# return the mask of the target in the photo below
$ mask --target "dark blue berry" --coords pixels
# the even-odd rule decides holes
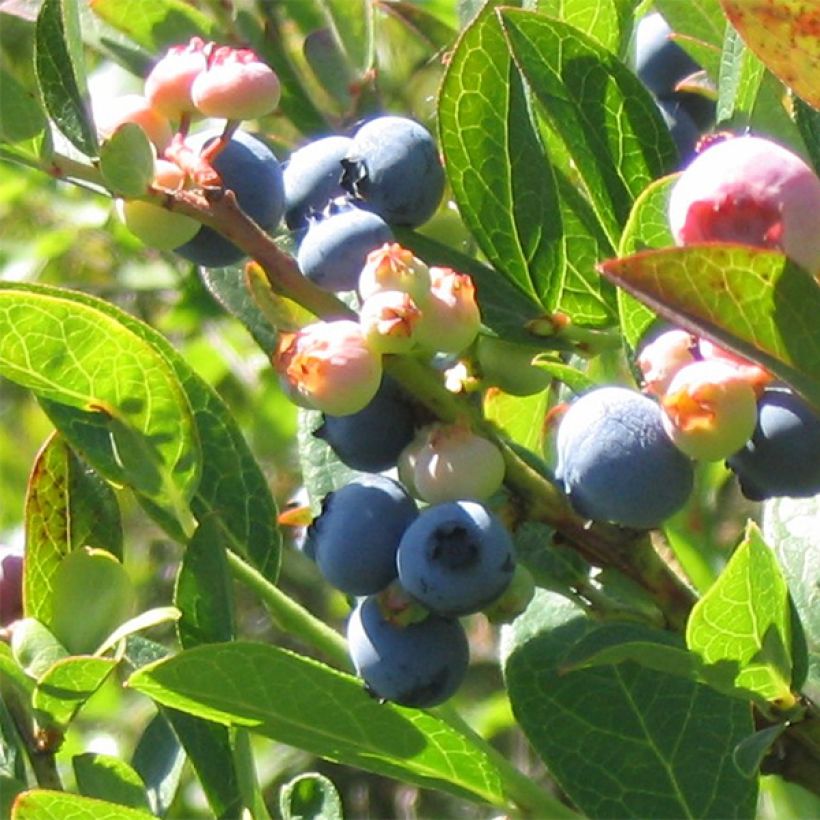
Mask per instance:
[[[398,577],[403,588],[432,612],[444,616],[457,616],[479,611],[499,597],[511,580],[515,567],[512,539],[502,523],[482,505],[471,501],[456,501],[433,505],[423,510],[402,536],[397,555]]]
[[[561,481],[572,505],[580,514],[599,521],[607,521],[639,529],[653,528],[681,508],[690,495],[693,483],[693,465],[674,445],[664,430],[660,407],[655,401],[633,390],[621,387],[601,387],[586,393],[573,403],[562,418],[558,432],[556,478]]]
[[[321,513],[308,528],[303,552],[314,556],[320,571],[327,581],[340,590],[351,595],[366,595],[380,591],[396,577],[396,552],[403,533],[417,516],[417,508],[412,498],[398,482],[380,475],[362,475],[325,497]]]
[[[727,461],[728,466],[737,474],[743,494],[749,499],[758,501],[773,497],[810,497],[820,493],[820,418],[803,399],[787,389],[769,388],[764,391],[758,403],[758,422],[750,441]]]
[[[414,227],[426,222],[435,212],[443,195],[445,179],[434,139],[425,127],[410,119],[396,116],[381,116],[366,122],[354,135],[350,151],[343,163],[345,170],[341,184],[362,206],[379,214],[387,223]]]
[[[349,651],[356,671],[374,695],[406,706],[417,707],[430,707],[442,703],[454,694],[465,677],[469,662],[469,646],[464,630],[458,621],[439,617],[432,614],[422,621],[405,626],[396,625],[385,619],[377,597],[369,597],[359,603],[351,615],[347,629]]]
[[[298,250],[297,262],[302,273],[319,286],[332,291],[356,290],[358,284],[359,275],[369,253],[393,239],[393,234],[386,222],[378,215],[355,207],[346,207],[323,218],[311,222]]]
[[[377,393],[368,405],[359,412],[343,416],[324,415],[322,425],[313,433],[328,444],[342,463],[355,470],[366,472],[381,472],[395,466],[400,453],[413,439],[415,432],[415,410],[396,382],[386,375]]]
[[[329,136],[308,143],[293,153],[284,167],[283,175],[286,205],[285,220],[288,227],[293,230],[305,228],[310,215],[321,211],[334,199],[345,194],[340,183],[343,170],[341,160],[346,156],[351,144],[350,138],[341,136]]]
[[[688,55],[684,49],[670,38],[673,30],[659,13],[652,13],[643,17],[637,25],[635,39],[635,63],[636,73],[643,83],[652,93],[661,98],[672,94],[680,81],[699,70],[698,64]]]
[[[285,205],[284,188],[280,163],[267,145],[244,131],[237,130],[227,145],[214,161],[213,166],[220,175],[225,188],[233,191],[242,210],[262,228],[268,230],[275,228],[281,220]],[[182,257],[205,267],[220,267],[234,264],[242,259],[244,254],[238,247],[209,227],[203,225],[197,234],[188,242],[175,249]],[[221,129],[212,129],[189,137],[188,143],[195,149],[202,149],[220,135]]]
[[[657,99],[656,102],[666,123],[677,149],[682,162],[686,163],[694,157],[700,134],[698,127],[679,99]]]

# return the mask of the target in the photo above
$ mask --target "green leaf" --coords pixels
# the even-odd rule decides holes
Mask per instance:
[[[799,98],[794,98],[794,114],[796,124],[806,146],[809,160],[816,172],[820,172],[820,111],[810,106]]]
[[[390,2],[380,4],[380,10],[395,17],[400,20],[410,29],[425,41],[433,49],[440,51],[450,46],[457,36],[456,29],[443,20],[429,9],[415,4],[409,0],[390,0]]]
[[[121,560],[122,556],[122,529],[116,497],[108,485],[78,459],[62,437],[54,433],[38,453],[30,475],[25,510],[26,532],[26,561],[24,567],[24,588],[25,614],[48,624],[52,618],[53,578],[62,559],[72,550],[84,546],[106,549]]]
[[[187,397],[192,412],[198,440],[202,448],[202,474],[191,505],[198,520],[208,516],[219,522],[232,549],[248,559],[272,581],[277,577],[280,562],[281,536],[276,522],[277,510],[266,479],[250,451],[237,424],[220,398],[193,370],[166,339],[151,327],[109,303],[77,292],[69,292],[43,286],[15,285],[17,289],[55,295],[102,312],[137,336],[167,363]],[[115,454],[111,448],[109,432],[99,414],[41,402],[52,419],[59,418],[59,427],[69,441],[81,452],[92,450],[101,473],[121,483],[125,480]],[[171,534],[182,540],[187,540],[178,528]]]
[[[242,323],[262,350],[269,355],[275,351],[277,340],[277,331],[250,293],[242,265],[222,268],[199,268],[200,276],[206,288],[222,307]],[[260,282],[256,277],[254,282]]]
[[[239,816],[242,800],[229,731],[227,727],[194,716],[178,710],[161,707],[160,712],[172,727],[174,736],[178,738],[194,769],[213,813],[217,817]],[[168,656],[168,652],[163,646],[138,636],[129,639],[124,658],[131,668],[138,668]],[[152,751],[146,750],[145,755],[155,762]]]
[[[145,194],[154,177],[154,161],[155,151],[142,128],[134,123],[125,123],[117,129],[103,145],[100,151],[100,171],[107,186],[116,194],[126,197],[137,197]]]
[[[10,645],[5,642],[0,642],[0,678],[11,683],[25,695],[30,695],[33,690],[34,684],[32,680],[24,671],[12,653]]]
[[[77,0],[44,0],[36,20],[34,57],[38,83],[46,109],[58,127],[74,146],[87,156],[96,156],[97,146],[96,132],[92,122],[85,87],[79,30]]]
[[[596,382],[584,372],[564,363],[545,356],[537,356],[533,361],[534,365],[551,375],[554,379],[563,383],[575,394],[579,394],[596,386]]]
[[[535,0],[534,7],[538,12],[563,21],[596,40],[600,45],[616,54],[625,54],[632,27],[632,3],[628,0]]]
[[[738,31],[748,46],[770,68],[773,73],[807,102],[816,107],[820,107],[820,87],[817,82],[820,62],[820,40],[816,32],[817,16],[808,10],[803,0],[719,0],[729,21]]]
[[[450,61],[439,98],[439,134],[447,172],[460,213],[488,260],[519,290],[550,313],[556,307],[561,292],[565,266],[562,230],[555,177],[530,115],[530,108],[522,78],[514,65],[495,10],[490,3],[463,34]]]
[[[207,39],[220,37],[216,22],[207,15],[182,0],[90,0],[90,6],[93,12],[114,28],[124,33],[148,51],[158,55],[167,47],[187,41],[191,36],[198,35]]]
[[[636,198],[646,186],[676,163],[676,150],[655,101],[637,78],[617,57],[590,38],[565,23],[536,14],[513,9],[500,11],[504,30],[516,62],[545,113],[551,128],[559,135],[572,159],[594,209],[611,243],[615,245]]]
[[[221,723],[245,727],[264,736],[292,745],[323,757],[420,786],[438,788],[462,797],[482,800],[498,806],[505,805],[502,780],[492,760],[470,738],[431,713],[377,702],[365,692],[360,680],[275,646],[243,642],[203,645],[136,671],[129,680],[129,686],[168,706]]]
[[[283,820],[345,820],[340,797],[332,781],[319,773],[311,772],[296,777],[281,787],[279,794],[279,806]]]
[[[671,175],[652,182],[637,198],[623,232],[618,249],[619,256],[623,257],[645,249],[670,247],[674,244],[667,217],[669,197],[673,185],[679,175]],[[618,302],[622,332],[627,343],[635,349],[643,336],[656,319],[656,314],[622,288],[618,290]]]
[[[430,265],[450,267],[460,272],[470,275],[476,289],[476,298],[480,307],[483,324],[500,336],[511,341],[518,340],[532,342],[532,335],[524,329],[527,322],[543,317],[543,307],[532,297],[527,295],[499,272],[437,241],[418,233],[395,227],[394,232],[398,241]]]
[[[757,693],[766,700],[776,702],[788,707],[795,703],[790,688],[792,668],[791,647],[791,631],[788,589],[774,553],[765,543],[756,525],[750,523],[743,541],[734,553],[715,583],[696,604],[687,622],[686,639],[688,648],[699,655],[706,664],[729,663],[736,665],[735,684]]]
[[[374,25],[374,4],[369,0],[321,0],[321,4],[326,14],[329,23],[345,54],[360,76],[372,68],[375,54]]]
[[[178,634],[181,645],[186,648],[209,642],[229,641],[234,638],[234,611],[233,590],[221,532],[215,523],[205,519],[198,527],[186,550],[178,573],[174,595],[174,602],[183,615],[178,624]]]
[[[133,769],[137,772],[144,784],[151,811],[158,816],[165,816],[174,799],[179,785],[185,760],[185,753],[166,716],[159,712],[150,721],[140,737],[133,755],[132,762]]]
[[[581,811],[591,817],[754,817],[757,784],[741,776],[730,761],[732,749],[753,730],[749,705],[721,695],[707,687],[630,663],[560,674],[566,657],[575,643],[598,628],[577,606],[558,595],[541,591],[507,635],[505,673],[513,710],[526,735],[559,784]],[[643,627],[621,626],[666,641],[662,634]]]
[[[538,453],[543,451],[544,421],[550,398],[545,390],[533,395],[521,397],[495,390],[486,392],[484,403],[484,414],[487,420],[497,425],[509,438],[527,449]]]
[[[119,321],[102,310],[78,300],[68,291],[0,282],[0,374],[32,390],[38,397],[94,414],[113,441],[122,471],[105,477],[123,480],[179,521],[183,529],[192,526],[189,503],[199,480],[200,448],[188,401],[173,370],[156,350]],[[90,452],[83,453],[101,472],[108,465],[97,463]]]
[[[649,251],[602,263],[599,268],[606,277],[638,298],[668,320],[698,335],[707,337],[747,358],[757,361],[800,393],[816,407],[820,409],[820,326],[815,319],[820,313],[820,289],[812,278],[780,253],[746,246],[714,244]]]
[[[15,802],[11,820],[65,820],[69,818],[73,820],[144,820],[154,817],[150,813],[101,800],[61,791],[54,791],[43,789],[35,789],[20,794]]]
[[[45,130],[47,121],[39,100],[35,94],[27,89],[5,70],[0,69],[0,139],[6,142],[15,143],[33,139]]]
[[[770,751],[773,744],[777,739],[788,727],[788,723],[780,723],[765,728],[754,733],[740,742],[733,751],[732,758],[735,765],[744,776],[751,778],[759,774],[762,761]]]
[[[132,635],[144,630],[163,624],[176,621],[181,617],[181,613],[175,606],[161,606],[146,610],[122,623],[107,637],[95,651],[98,656],[117,648],[119,643]]]
[[[96,798],[136,809],[150,810],[144,784],[138,773],[130,766],[118,758],[108,755],[96,753],[84,753],[73,756],[72,761],[75,776],[80,793],[88,797]]]
[[[807,696],[816,702],[820,701],[820,497],[804,499],[776,498],[765,503],[763,515],[763,530],[766,541],[772,545],[788,584],[793,602],[801,624],[807,646],[809,671],[803,688]]]
[[[59,726],[67,726],[80,708],[102,685],[118,663],[117,659],[85,656],[71,656],[55,662],[38,681],[32,700],[33,707],[48,715],[51,721]]]
[[[313,30],[304,38],[303,51],[307,63],[324,90],[332,97],[340,111],[349,110],[354,104],[352,90],[356,75],[331,28],[327,27]]]

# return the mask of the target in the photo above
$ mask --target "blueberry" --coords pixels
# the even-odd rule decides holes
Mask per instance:
[[[700,134],[698,127],[688,112],[684,104],[678,99],[655,99],[682,161],[687,162],[694,157]]]
[[[562,419],[558,429],[556,478],[561,481],[572,505],[581,514],[594,520],[607,521],[634,528],[647,529],[655,527],[683,506],[690,494],[693,483],[693,469],[689,460],[674,445],[664,430],[661,409],[653,400],[635,391],[620,387],[601,387],[584,394],[571,405]]]
[[[738,476],[742,492],[747,498],[757,501],[780,496],[800,498],[812,496],[820,492],[820,417],[799,396],[784,388],[767,388],[758,401],[758,422],[751,439],[741,450],[728,459],[727,464]]]
[[[393,239],[392,231],[383,219],[376,214],[353,207],[347,207],[311,223],[298,249],[297,260],[301,272],[318,285],[332,291],[355,290],[368,253]]]
[[[398,577],[403,588],[434,613],[449,617],[477,612],[497,599],[509,584],[515,569],[512,539],[502,523],[482,505],[472,501],[455,501],[430,506],[423,510],[402,536],[397,555]]]
[[[396,382],[388,376],[384,376],[379,390],[367,406],[359,412],[343,416],[324,415],[323,424],[313,433],[328,444],[342,463],[355,470],[377,473],[395,466],[400,453],[413,439],[415,431],[415,411]]]
[[[683,48],[671,39],[672,29],[659,13],[652,13],[643,17],[637,25],[635,40],[635,61],[636,73],[645,86],[658,97],[664,97],[673,93],[677,84],[686,77],[698,71],[700,67],[686,52]]]
[[[282,173],[278,159],[262,141],[239,129],[234,134],[227,146],[212,163],[221,176],[225,188],[233,191],[241,208],[265,230],[275,228],[284,214],[285,200]],[[182,257],[205,267],[220,267],[233,264],[242,259],[244,254],[239,248],[209,227],[203,225],[197,234],[189,241],[175,249]],[[203,148],[222,132],[218,129],[213,129],[191,136],[187,142],[196,150]]]
[[[405,626],[397,626],[385,619],[380,609],[378,598],[369,597],[359,603],[351,615],[347,629],[349,651],[356,671],[375,695],[402,705],[414,707],[429,707],[442,703],[454,694],[465,677],[469,661],[469,645],[463,628],[458,621],[439,617],[432,614],[422,621]]]
[[[435,212],[443,195],[445,178],[434,139],[422,125],[410,119],[397,116],[381,116],[366,122],[354,135],[351,148],[343,162],[344,170],[342,186],[365,207],[379,214],[389,223],[414,227],[426,222]]]
[[[286,205],[285,220],[288,227],[293,230],[306,228],[310,214],[323,210],[331,200],[345,194],[340,184],[343,169],[341,163],[350,148],[351,142],[350,138],[341,136],[328,136],[308,143],[293,153],[284,167],[283,175]]]
[[[401,536],[418,514],[415,502],[398,482],[380,475],[363,475],[325,497],[321,513],[309,527],[304,550],[308,555],[313,554],[320,571],[327,581],[340,590],[351,595],[366,595],[380,591],[396,577],[396,553]]]

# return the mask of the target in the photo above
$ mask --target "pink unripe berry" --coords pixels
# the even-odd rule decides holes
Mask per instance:
[[[683,367],[694,362],[695,358],[692,351],[694,343],[693,337],[685,331],[676,329],[664,332],[644,347],[637,359],[637,364],[643,375],[645,391],[661,397],[666,391],[675,374]]]
[[[254,119],[268,114],[275,109],[279,101],[281,90],[277,74],[251,50],[221,46],[214,49],[209,58],[207,69],[197,75],[192,84],[191,93],[193,104],[205,116],[222,117],[233,120]]]
[[[473,342],[480,328],[481,320],[479,309],[475,297],[475,288],[470,277],[448,268],[434,267],[429,268],[431,279],[431,287],[428,298],[424,304],[423,314],[418,333],[418,341],[421,346],[432,351],[456,354],[461,352]]]
[[[468,427],[458,424],[435,424],[426,428],[426,440],[415,452],[412,483],[419,498],[430,503],[467,499],[479,501],[485,501],[500,488],[505,474],[505,466],[502,454],[494,443],[472,432]]]
[[[676,374],[661,402],[663,410],[662,419],[665,430],[677,447],[684,453],[697,460],[716,461],[729,457],[740,449],[750,438],[755,428],[757,417],[757,398],[753,388],[731,364],[715,360],[711,361],[698,361],[683,368]]]
[[[407,353],[416,345],[416,332],[423,315],[412,298],[408,293],[400,291],[378,291],[365,299],[360,310],[360,324],[365,337],[372,348],[381,353]]]
[[[696,157],[683,172],[671,191],[669,207],[670,228],[678,245],[711,242],[735,242],[759,247],[779,249],[815,276],[820,275],[820,232],[817,228],[817,219],[820,212],[820,179],[800,157],[773,141],[759,137],[741,136],[713,144]]]
[[[207,55],[210,45],[198,37],[193,37],[188,44],[171,47],[155,65],[146,79],[144,88],[146,96],[152,107],[170,119],[178,119],[181,115],[194,113],[196,109],[191,96],[191,89],[196,77],[207,69]]]
[[[275,367],[288,388],[314,408],[335,416],[352,414],[364,408],[377,392],[382,376],[381,357],[368,344],[357,322],[349,320],[311,323],[295,333],[283,333],[274,359]]]
[[[104,139],[110,138],[117,129],[126,123],[132,123],[140,126],[159,153],[170,144],[172,137],[172,131],[168,118],[153,107],[145,97],[137,94],[127,94],[107,102],[105,106],[101,106],[94,111],[95,121],[99,134]]]
[[[424,308],[431,286],[430,270],[424,262],[413,255],[411,251],[396,243],[387,243],[369,253],[359,277],[358,288],[361,298],[365,300],[374,293],[385,290],[395,290],[409,293],[420,308]]]
[[[751,384],[758,394],[774,379],[770,372],[761,366],[719,346],[707,339],[701,338],[698,342],[698,350],[702,359],[723,361],[732,365],[737,368],[743,378]]]

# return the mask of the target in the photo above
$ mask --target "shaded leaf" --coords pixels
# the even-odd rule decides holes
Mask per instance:
[[[123,806],[150,811],[149,805],[144,785],[138,773],[126,763],[118,758],[108,755],[96,753],[84,753],[76,755],[72,758],[72,765],[79,790],[83,795],[109,801]]]
[[[144,783],[151,810],[156,815],[163,816],[171,805],[177,792],[185,760],[185,753],[168,720],[162,713],[158,713],[150,721],[140,737],[131,762],[134,769],[139,775]]]
[[[279,795],[279,805],[283,820],[343,820],[344,816],[340,797],[332,781],[320,774],[312,772],[297,776],[281,787]]]
[[[760,765],[776,740],[788,727],[788,723],[780,723],[760,730],[745,738],[735,747],[732,753],[732,758],[735,765],[742,774],[749,778],[755,777],[760,771]]]
[[[697,335],[705,336],[745,357],[759,362],[776,376],[792,386],[816,407],[820,409],[820,326],[815,319],[820,313],[820,289],[812,278],[780,253],[746,246],[714,243],[639,253],[625,258],[606,261],[599,266],[603,274],[670,321]]]
[[[655,6],[662,14],[674,32],[684,36],[677,41],[682,47],[687,48],[687,37],[698,43],[702,43],[711,48],[699,48],[695,58],[708,72],[713,80],[717,81],[720,56],[726,26],[726,21],[718,0],[656,0]]]
[[[128,685],[166,705],[221,723],[247,727],[252,731],[327,758],[426,787],[438,788],[460,796],[504,806],[503,785],[494,764],[472,739],[428,712],[379,703],[365,693],[360,681],[316,662],[271,645],[238,642],[200,646],[134,672]]]
[[[122,623],[108,636],[96,650],[98,656],[117,648],[117,644],[134,634],[161,624],[175,621],[180,618],[180,611],[174,606],[162,606],[146,610]]]
[[[205,38],[217,38],[219,34],[216,22],[207,15],[182,0],[88,0],[92,11],[111,26],[124,33],[147,50],[157,55],[167,47],[187,41],[191,36],[199,35]]]
[[[126,123],[115,130],[111,137],[102,146],[100,152],[100,171],[107,186],[116,194],[127,197],[137,197],[145,194],[154,177],[154,150],[142,128],[134,123]]]
[[[696,604],[687,622],[686,639],[688,648],[699,655],[706,664],[733,663],[737,665],[735,676],[736,685],[757,693],[765,699],[790,706],[794,703],[790,690],[792,668],[790,615],[787,586],[773,552],[765,543],[757,527],[750,523],[743,541],[734,553],[714,584]]]
[[[97,149],[96,132],[92,122],[85,87],[79,30],[79,21],[76,0],[44,0],[37,17],[35,28],[34,60],[38,83],[46,109],[58,127],[71,142],[87,156],[95,156]]]
[[[14,143],[29,140],[41,134],[46,129],[47,121],[38,97],[22,85],[7,71],[0,69],[0,137],[4,142]]]
[[[575,643],[598,628],[577,606],[558,595],[541,591],[505,637],[505,675],[514,712],[528,738],[564,791],[585,814],[593,818],[630,817],[754,817],[757,784],[742,777],[731,763],[731,750],[754,730],[748,705],[717,693],[707,687],[630,663],[560,674],[565,657]],[[622,624],[624,632],[667,643],[671,637],[662,631]]]
[[[595,386],[596,382],[584,372],[562,362],[543,356],[538,356],[533,360],[533,364],[542,370],[550,374],[554,379],[563,383],[575,394],[579,394]]]
[[[50,720],[60,726],[66,726],[81,707],[102,685],[118,663],[117,659],[85,656],[70,656],[55,662],[38,681],[32,700],[33,707],[48,715]]]
[[[0,374],[32,390],[39,397],[94,415],[114,444],[121,471],[106,477],[123,480],[178,520],[184,528],[191,525],[190,501],[199,480],[200,447],[188,402],[172,369],[156,350],[104,310],[76,299],[70,291],[0,282]],[[97,462],[86,449],[83,453],[102,472],[108,464]]]
[[[820,107],[820,89],[816,80],[820,73],[820,38],[816,35],[820,24],[820,10],[800,0],[719,0],[729,21],[736,28],[747,44],[785,85],[791,88],[813,106]]]
[[[360,76],[373,67],[375,43],[374,38],[374,21],[373,17],[374,5],[370,0],[319,0],[329,22],[347,58]]]
[[[428,43],[436,51],[442,50],[449,46],[457,36],[457,31],[446,22],[427,9],[407,0],[377,0],[376,5],[382,11],[398,18],[409,28]]]
[[[148,812],[105,801],[66,792],[41,789],[36,789],[22,793],[15,801],[11,820],[65,820],[69,818],[73,820],[144,820],[153,816]]]
[[[439,96],[439,135],[447,174],[462,217],[490,263],[527,296],[551,312],[557,304],[563,283],[565,264],[560,213],[554,174],[530,115],[529,104],[522,79],[514,65],[495,10],[489,3],[463,34],[450,61]]]

